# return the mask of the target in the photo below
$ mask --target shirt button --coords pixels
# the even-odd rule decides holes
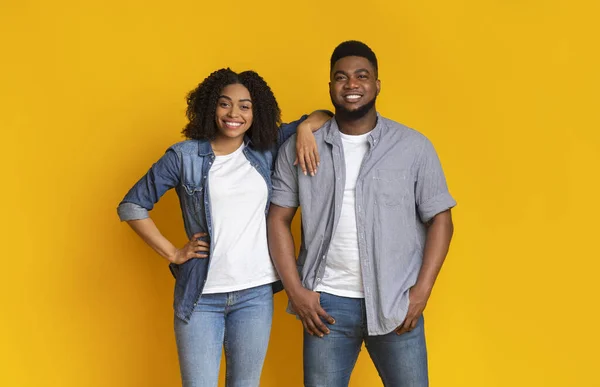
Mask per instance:
[[[318,283],[319,282],[321,281],[321,278],[318,278],[316,279]]]

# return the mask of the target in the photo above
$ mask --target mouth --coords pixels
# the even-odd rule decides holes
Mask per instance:
[[[223,121],[224,127],[228,129],[236,129],[240,128],[243,124],[243,122],[228,121],[224,120]]]
[[[349,94],[343,95],[343,99],[347,102],[349,103],[353,103],[358,101],[362,98],[362,94],[356,93],[353,93]]]

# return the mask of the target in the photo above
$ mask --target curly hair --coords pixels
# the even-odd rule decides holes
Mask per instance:
[[[212,140],[219,133],[215,118],[218,99],[224,87],[233,84],[241,84],[247,88],[252,99],[253,119],[252,124],[246,133],[252,142],[252,146],[258,149],[268,149],[277,143],[279,132],[278,128],[281,121],[281,112],[272,90],[260,75],[253,71],[245,71],[238,74],[227,67],[214,72],[205,79],[193,90],[187,96],[187,106],[186,114],[189,121],[182,132],[186,138]]]

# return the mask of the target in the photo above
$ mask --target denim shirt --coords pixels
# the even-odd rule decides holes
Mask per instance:
[[[208,140],[188,140],[173,145],[128,192],[117,209],[121,221],[137,220],[148,218],[148,213],[168,189],[175,188],[178,196],[188,239],[197,233],[207,233],[211,237],[213,232],[208,177],[215,155]],[[208,259],[191,259],[180,265],[171,263],[169,267],[176,280],[174,294],[174,310],[177,317],[188,323],[195,306],[200,299],[210,265],[213,248],[211,243]],[[264,179],[268,189],[268,197],[265,213],[265,217],[271,200],[272,190],[271,176],[274,162],[279,146],[295,133],[299,124],[307,118],[306,114],[298,120],[288,124],[282,124],[279,130],[279,140],[277,145],[266,151],[260,151],[253,148],[249,137],[243,138],[246,145],[243,151],[244,155]],[[282,289],[280,280],[274,284],[274,290],[278,291]]]

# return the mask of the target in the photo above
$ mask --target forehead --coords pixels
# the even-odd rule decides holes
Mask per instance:
[[[364,57],[356,56],[348,56],[340,59],[335,63],[332,69],[332,74],[338,71],[342,71],[346,73],[352,73],[360,69],[366,69],[373,74],[375,71],[374,67],[368,59]]]
[[[250,94],[248,90],[244,85],[240,84],[231,84],[224,87],[221,91],[220,95],[224,95],[229,97],[233,100],[246,99],[250,99]]]

